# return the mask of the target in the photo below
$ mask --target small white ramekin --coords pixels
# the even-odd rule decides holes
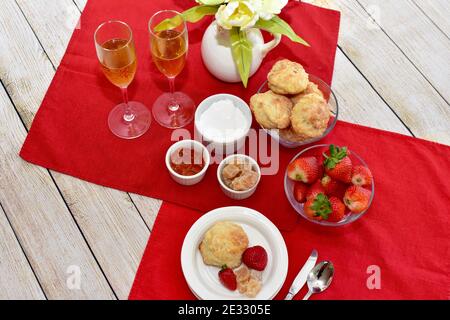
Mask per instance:
[[[252,122],[252,114],[248,105],[245,101],[235,95],[227,94],[217,94],[207,98],[197,107],[195,115],[195,128],[196,136],[200,136],[210,150],[214,150],[215,154],[224,155],[233,154],[243,148],[245,143],[246,138],[250,130]],[[204,130],[200,124],[200,119],[203,113],[213,104],[222,100],[231,100],[234,104],[243,114],[247,122],[244,131],[243,135],[233,140],[228,142],[214,141],[204,135]]]
[[[172,145],[167,151],[165,160],[167,168],[172,178],[178,183],[182,185],[189,186],[194,185],[200,182],[204,177],[207,171],[211,161],[209,152],[205,146],[199,142],[194,140],[182,140]],[[181,148],[193,148],[197,152],[202,152],[205,165],[203,169],[198,174],[191,176],[184,176],[177,173],[173,170],[170,164],[170,158],[173,152],[174,152]]]
[[[238,154],[234,155],[231,155],[224,159],[219,165],[217,172],[217,177],[221,188],[224,193],[229,197],[236,200],[243,200],[248,198],[252,196],[256,190],[258,186],[261,179],[261,170],[257,162],[252,158],[245,155]],[[222,179],[222,172],[225,166],[230,163],[234,162],[234,160],[240,160],[244,162],[248,162],[252,164],[252,168],[257,172],[258,178],[257,182],[254,187],[248,190],[244,191],[236,191],[226,186]]]

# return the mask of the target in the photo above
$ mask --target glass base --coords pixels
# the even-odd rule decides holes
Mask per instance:
[[[124,103],[118,105],[110,112],[108,120],[109,127],[113,134],[120,138],[125,139],[134,139],[140,137],[147,132],[150,127],[151,121],[151,114],[149,110],[146,106],[139,102],[134,101],[130,101],[129,104],[130,107],[134,116],[130,117],[130,119],[125,119],[126,104]]]
[[[193,101],[190,97],[185,94],[181,92],[176,92],[172,95],[171,93],[165,93],[160,96],[155,102],[152,109],[153,116],[158,123],[162,126],[167,128],[174,129],[181,128],[186,126],[191,123],[194,117],[195,111],[195,105]],[[177,101],[177,106],[173,106],[173,101]]]

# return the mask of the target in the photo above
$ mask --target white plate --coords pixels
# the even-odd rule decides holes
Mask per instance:
[[[247,234],[249,239],[249,246],[261,245],[265,248],[268,254],[268,264],[262,275],[263,284],[262,289],[255,299],[262,300],[268,300],[273,299],[283,286],[287,275],[288,265],[288,258],[287,249],[283,237],[279,231],[271,221],[257,211],[248,208],[240,207],[226,207],[216,209],[202,216],[191,228],[187,234],[184,241],[181,254],[181,262],[184,275],[187,282],[191,290],[197,298],[204,300],[242,300],[249,299],[237,291],[233,292],[225,288],[220,282],[218,276],[219,268],[205,265],[203,261],[198,247],[203,239],[204,234],[217,222],[222,221],[230,221],[239,224]]]

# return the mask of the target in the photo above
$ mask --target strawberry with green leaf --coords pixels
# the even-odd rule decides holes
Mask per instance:
[[[352,175],[352,162],[348,155],[349,153],[347,147],[339,147],[334,145],[330,145],[328,153],[324,153],[323,155],[325,159],[323,164],[324,164],[326,174],[330,177],[339,181],[346,183],[351,183]]]
[[[305,204],[304,209],[305,214],[312,219],[320,221],[324,219],[326,220],[331,213],[332,212],[331,205],[326,195],[322,193],[320,193],[315,196],[309,198]]]
[[[332,222],[339,222],[344,218],[345,214],[345,206],[343,202],[339,199],[335,197],[328,198],[325,194],[321,193],[313,197],[309,198],[304,207],[305,213],[311,218],[315,220],[326,220]]]

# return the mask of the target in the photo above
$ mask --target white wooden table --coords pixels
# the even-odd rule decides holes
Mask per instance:
[[[26,163],[18,157],[18,153],[60,61],[87,0],[2,0],[0,6],[0,282],[0,299],[126,299],[160,205],[159,201],[98,186]],[[313,2],[342,11],[342,25],[336,61],[334,84],[342,109],[341,119],[439,142],[450,145],[450,2],[446,0],[389,0],[381,1],[359,0],[318,0]],[[79,270],[81,276],[80,288],[74,280]]]

